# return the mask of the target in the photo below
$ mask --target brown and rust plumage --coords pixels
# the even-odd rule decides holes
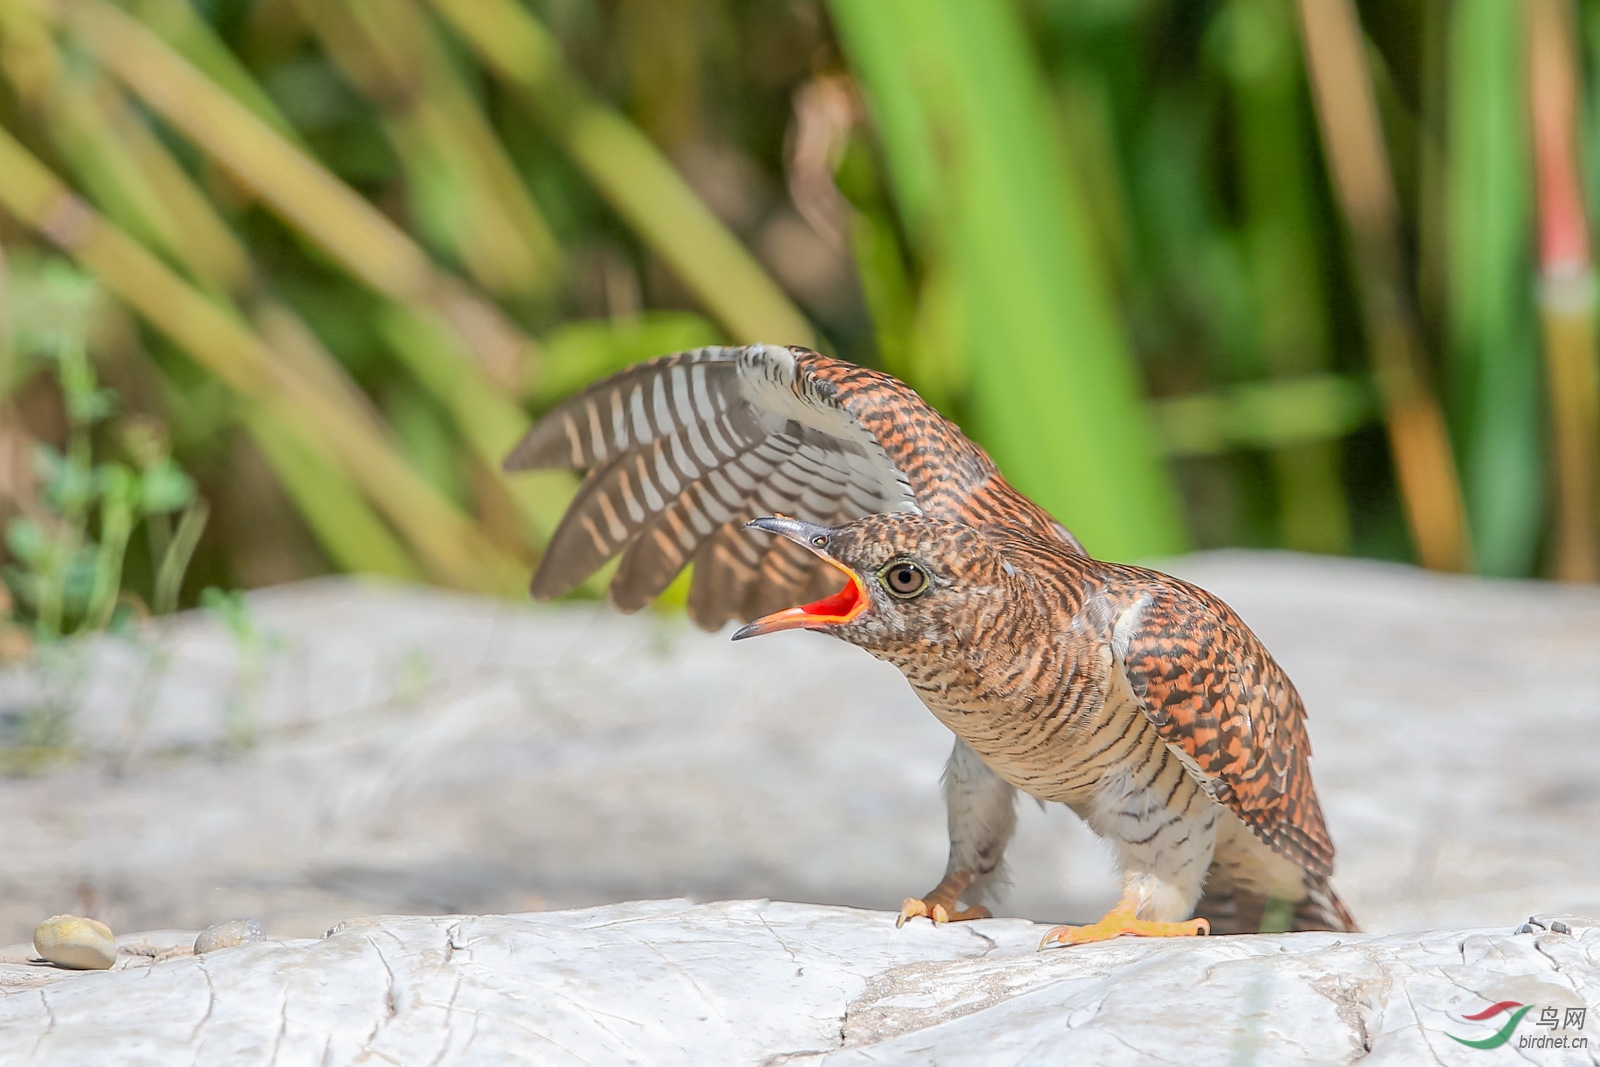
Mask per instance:
[[[757,520],[756,527],[782,534],[853,576],[845,597],[831,599],[826,618],[812,608],[792,609],[750,625],[738,637],[797,627],[829,632],[900,668],[928,708],[1006,781],[1032,796],[1069,805],[1119,850],[1123,861],[1127,928],[1113,923],[1116,932],[1174,933],[1197,908],[1221,921],[1260,920],[1270,898],[1289,904],[1291,928],[1353,929],[1353,922],[1328,884],[1334,854],[1311,780],[1304,708],[1291,682],[1255,635],[1224,603],[1202,589],[1153,570],[1098,561],[1039,538],[909,515],[876,515],[832,530],[793,520]],[[1216,894],[1209,909],[1201,904],[1209,881]],[[1096,939],[1076,931],[1069,940]]]
[[[1196,910],[1223,931],[1257,929],[1273,898],[1292,904],[1293,929],[1354,928],[1328,881],[1334,854],[1311,783],[1304,708],[1287,677],[1231,608],[1203,591],[1156,572],[1091,560],[1063,526],[1008,484],[982,450],[896,379],[803,349],[756,345],[688,351],[628,368],[560,404],[516,447],[506,468],[567,467],[589,472],[532,580],[535,598],[560,596],[620,552],[610,598],[623,611],[642,607],[693,562],[690,612],[703,627],[762,618],[742,633],[798,625],[829,630],[900,666],[925,702],[958,738],[944,777],[952,846],[944,880],[902,912],[942,921],[988,914],[971,903],[991,886],[1014,826],[1015,791],[1069,804],[1122,849],[1127,868],[1150,867],[1155,886],[1118,920],[1117,932],[1163,932]],[[907,617],[908,604],[882,592],[872,553],[911,552],[911,541],[944,586]],[[844,593],[784,611],[836,588],[841,557],[788,536],[761,542],[744,531],[747,523],[773,514],[798,516],[863,557],[843,564],[853,576]],[[847,622],[814,613],[840,610],[860,590],[862,615]],[[1187,856],[1189,875],[1159,872]]]
[[[1124,654],[1130,685],[1162,739],[1179,747],[1215,785],[1214,800],[1229,807],[1254,832],[1275,849],[1318,875],[1331,875],[1334,849],[1313,790],[1309,764],[1311,750],[1301,697],[1281,668],[1229,606],[1205,591],[1169,577],[1121,567],[1114,573],[1138,579],[1145,601],[1138,615],[1141,625]]]

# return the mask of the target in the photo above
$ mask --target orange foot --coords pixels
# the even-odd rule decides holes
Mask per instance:
[[[977,919],[991,917],[987,908],[976,906],[956,910],[960,896],[974,881],[973,872],[958,870],[946,873],[938,885],[923,898],[907,898],[904,902],[896,924],[898,928],[903,926],[907,920],[917,917],[928,917],[936,924]]]
[[[1057,926],[1048,931],[1041,941],[1039,948],[1043,949],[1052,943],[1075,945],[1109,940],[1124,935],[1151,937],[1197,936],[1209,934],[1210,928],[1208,920],[1200,918],[1182,922],[1162,922],[1142,920],[1136,917],[1137,902],[1125,898],[1098,922],[1083,926]]]
[[[917,898],[907,898],[904,902],[896,923],[897,928],[902,926],[910,919],[918,917],[928,917],[936,924],[992,917],[990,911],[984,906],[974,906],[952,912],[949,908],[955,905],[956,901],[949,901],[949,907],[945,902],[931,899],[931,893],[929,899]]]

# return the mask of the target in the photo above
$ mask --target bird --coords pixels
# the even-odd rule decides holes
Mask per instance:
[[[1304,707],[1287,675],[1238,616],[1213,594],[1156,570],[1099,561],[1029,535],[901,513],[876,515],[834,528],[786,517],[760,517],[747,525],[799,544],[845,575],[845,587],[827,599],[774,612],[737,630],[735,641],[796,628],[833,634],[898,668],[928,709],[1007,783],[1040,800],[1066,804],[1116,850],[1123,871],[1118,905],[1096,924],[1053,927],[1044,943],[1082,944],[1123,935],[1177,936],[1210,932],[1210,917],[1191,917],[1209,892],[1214,912],[1225,898],[1237,911],[1243,901],[1254,901],[1258,925],[1272,901],[1290,906],[1290,928],[1354,930],[1354,921],[1330,884],[1334,851],[1311,779]]]
[[[1190,883],[1120,904],[1094,931],[1144,934],[1250,931],[1269,921],[1294,929],[1355,929],[1329,883],[1333,853],[1310,780],[1303,704],[1285,675],[1242,621],[1219,600],[1172,577],[1093,560],[1066,526],[1009,484],[986,452],[897,378],[798,346],[708,346],[637,363],[583,389],[551,409],[506,456],[505,470],[570,469],[587,473],[540,559],[529,589],[536,600],[559,598],[619,555],[607,598],[622,612],[636,611],[659,595],[692,562],[688,614],[706,630],[743,622],[738,638],[793,628],[824,630],[880,654],[872,626],[903,608],[885,584],[898,571],[856,571],[874,551],[926,546],[900,561],[929,580],[926,604],[946,609],[958,600],[984,620],[1003,599],[1031,623],[988,623],[986,645],[963,648],[959,615],[941,609],[901,636],[932,658],[897,662],[924,703],[956,736],[942,779],[950,841],[946,870],[932,891],[904,900],[898,922],[925,916],[939,924],[986,917],[1000,883],[1019,792],[1042,801],[1061,799],[1098,829],[1114,793],[1126,792],[1112,821],[1156,820],[1149,791],[1135,789],[1141,773],[1157,774],[1196,823]],[[1096,690],[1071,690],[1071,711],[1050,707],[1043,693],[1016,691],[1019,706],[973,718],[918,680],[988,675],[1036,660],[1065,668],[1067,647],[1083,662],[1139,663],[1138,681],[1102,670]],[[1024,726],[1028,716],[1117,723],[1119,764],[1102,770],[1088,801],[1049,777],[1078,760],[1071,729]],[[996,585],[940,586],[975,566],[998,568],[1008,596],[991,601]],[[1164,830],[1123,856],[1125,871],[1141,871]],[[1105,617],[1141,605],[1121,631]],[[1040,614],[1038,604],[1059,595],[1056,613]],[[1118,661],[1117,634],[1129,636]],[[752,533],[781,533],[762,544]]]

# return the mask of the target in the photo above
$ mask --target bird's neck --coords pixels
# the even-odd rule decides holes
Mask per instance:
[[[958,722],[967,717],[990,712],[1002,705],[1013,706],[1036,688],[1039,674],[1056,672],[1060,659],[1076,655],[1077,640],[1069,624],[1079,614],[1082,601],[1078,584],[1056,580],[1041,583],[1033,573],[1020,567],[994,587],[968,597],[960,612],[952,612],[942,625],[917,639],[871,649],[874,655],[897,666],[933,713],[959,734]]]

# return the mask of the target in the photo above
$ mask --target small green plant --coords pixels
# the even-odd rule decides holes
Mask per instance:
[[[224,751],[237,753],[253,747],[257,740],[257,726],[253,710],[260,693],[267,654],[280,651],[282,647],[281,634],[262,628],[242,593],[236,590],[226,591],[211,587],[201,593],[201,606],[222,622],[234,642],[240,660],[234,688],[224,703],[223,712],[225,730]]]
[[[17,317],[14,342],[18,355],[49,367],[59,390],[67,428],[65,448],[35,442],[31,461],[35,491],[16,501],[21,513],[4,525],[4,543],[11,562],[0,571],[0,634],[6,659],[32,658],[38,668],[43,690],[32,706],[0,715],[0,771],[29,771],[70,750],[70,718],[84,670],[81,655],[61,642],[64,637],[95,631],[129,632],[131,622],[151,613],[169,614],[176,608],[182,579],[205,525],[207,510],[192,479],[174,464],[159,426],[148,420],[124,420],[116,429],[125,460],[97,460],[95,445],[115,413],[116,394],[100,386],[86,343],[98,293],[92,280],[59,261],[46,261],[26,280],[27,315]],[[131,538],[141,523],[146,527],[155,578],[149,603],[123,588],[124,566]]]
[[[175,609],[179,586],[205,522],[206,510],[191,479],[175,465],[156,426],[138,419],[123,424],[121,438],[129,461],[96,462],[93,452],[95,430],[115,413],[116,394],[99,386],[87,349],[86,334],[97,292],[93,281],[54,260],[45,264],[38,275],[39,312],[18,324],[16,345],[54,368],[67,420],[68,436],[64,451],[42,442],[34,446],[33,469],[40,489],[32,507],[6,524],[5,543],[14,562],[3,574],[11,595],[13,616],[28,624],[37,640],[48,641],[71,634],[117,627],[140,612],[140,603],[123,595],[121,577],[130,538],[138,523],[147,523],[157,576],[150,609],[159,615]]]
[[[410,705],[420,701],[437,678],[436,669],[428,653],[421,648],[411,648],[403,655],[395,672],[394,695],[401,704]]]

